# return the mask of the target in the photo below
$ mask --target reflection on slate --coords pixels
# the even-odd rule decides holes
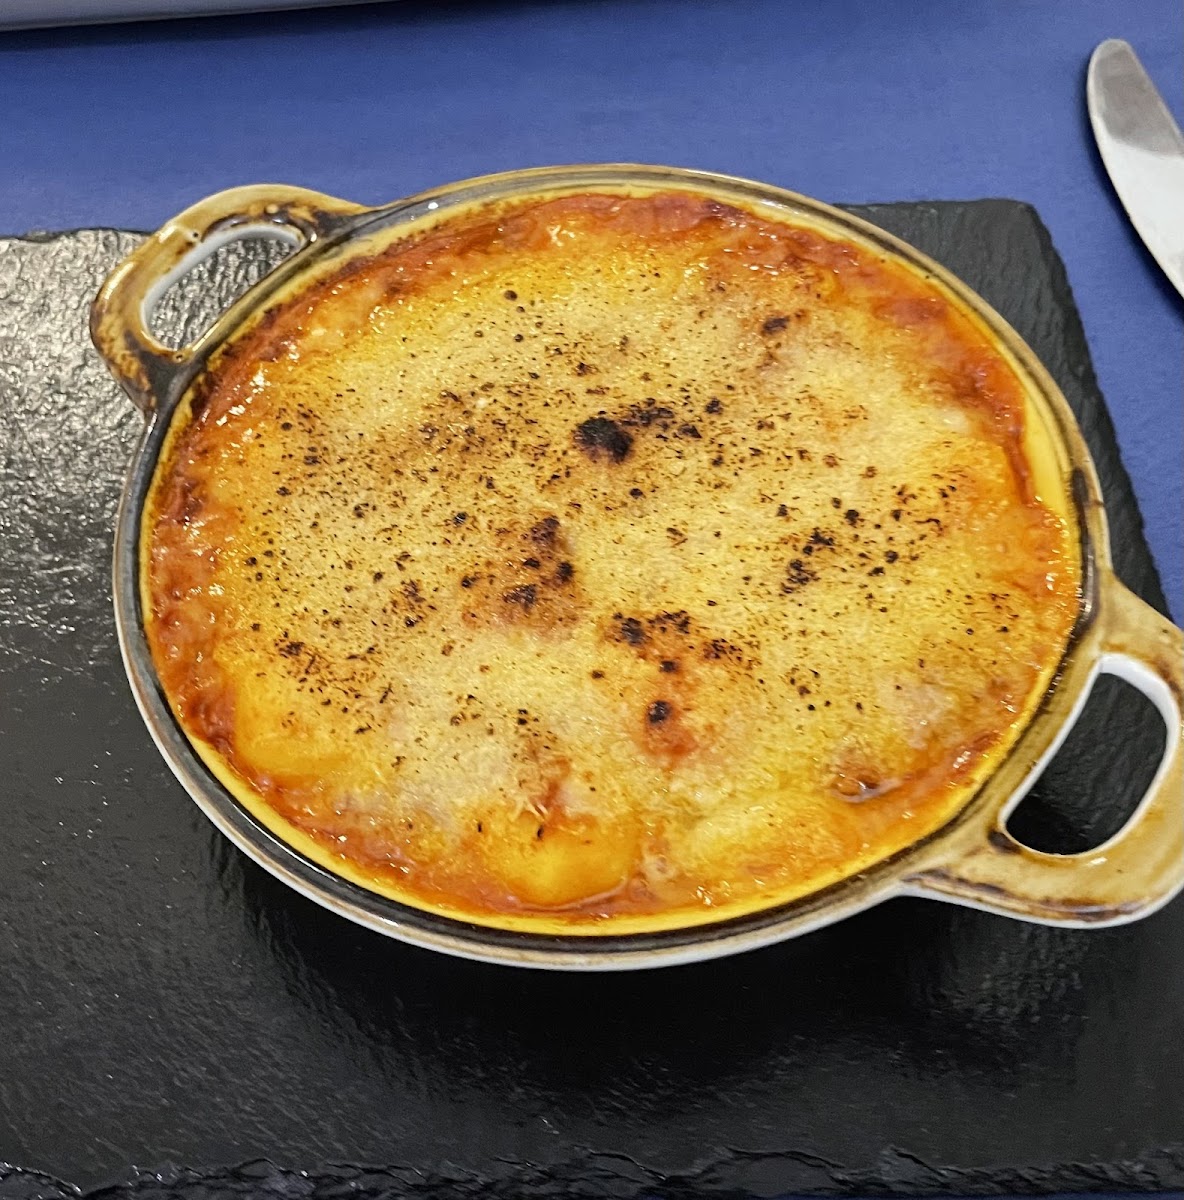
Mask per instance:
[[[370,1194],[483,1197],[902,1192],[937,1194],[1184,1188],[1184,902],[1130,928],[1078,932],[1037,927],[932,902],[896,901],[824,932],[736,959],[650,973],[577,977],[474,965],[405,947],[342,922],[276,883],[217,836],[159,759],[129,698],[111,624],[108,569],[114,507],[140,420],[107,377],[85,338],[86,305],[103,275],[138,239],[130,233],[89,231],[0,244],[0,773],[4,782],[0,880],[0,1163],[0,1197],[62,1196],[107,1183],[103,1197]],[[1034,346],[1069,395],[1099,464],[1122,578],[1162,610],[1162,597],[1060,263],[1033,211],[1014,202],[885,205],[858,210],[941,259],[986,295]],[[1163,736],[1143,704],[1114,684],[1088,710],[1087,725],[1015,820],[1040,845],[1072,849],[1120,823]],[[240,247],[202,281],[187,283],[175,310],[215,311],[259,262]]]

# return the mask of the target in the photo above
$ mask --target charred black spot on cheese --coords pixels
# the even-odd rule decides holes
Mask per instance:
[[[676,415],[673,409],[663,404],[659,404],[654,397],[647,397],[643,403],[631,405],[623,416],[619,417],[620,423],[623,427],[646,429],[656,426],[662,431],[668,430]]]
[[[674,630],[685,635],[690,631],[691,621],[690,615],[684,610],[676,611],[662,611],[649,618],[649,625],[659,629]]]
[[[538,594],[538,586],[532,583],[514,588],[503,594],[503,600],[508,604],[519,605],[526,611],[531,610],[537,602]]]
[[[576,428],[575,439],[577,446],[592,458],[606,460],[616,463],[622,462],[629,456],[633,443],[633,438],[619,423],[609,418],[600,416],[590,418],[580,423]]]
[[[640,620],[634,617],[625,617],[618,613],[614,615],[613,620],[616,625],[616,635],[618,639],[632,646],[640,646],[645,644],[648,639],[645,629]]]
[[[813,555],[816,550],[834,548],[835,540],[833,536],[815,527],[809,536],[803,543],[801,547],[802,553],[806,555]]]
[[[762,333],[767,336],[775,334],[786,329],[789,323],[789,316],[778,314],[769,317],[765,319],[761,327]]]
[[[725,638],[713,637],[704,645],[702,657],[708,661],[721,661],[728,660],[738,663],[743,662],[743,651]]]
[[[578,618],[579,602],[576,572],[560,519],[551,513],[524,524],[495,525],[490,534],[496,550],[484,563],[474,564],[460,578],[460,587],[468,594],[461,614],[464,621],[471,625],[526,622],[538,630],[571,626]]]
[[[673,710],[671,704],[662,698],[652,702],[647,710],[646,719],[650,725],[660,724],[668,720]]]
[[[818,578],[817,572],[813,569],[801,558],[791,559],[786,568],[786,577],[780,588],[785,594],[791,594],[811,583]]]
[[[560,530],[560,520],[552,514],[533,524],[529,532],[530,540],[538,545],[550,548],[555,545]]]

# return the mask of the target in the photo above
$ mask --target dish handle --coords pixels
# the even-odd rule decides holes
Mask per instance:
[[[200,201],[166,223],[130,254],[107,278],[92,306],[90,324],[92,339],[119,383],[144,414],[151,414],[176,378],[186,370],[196,351],[192,344],[175,349],[161,343],[150,330],[156,304],[169,288],[222,246],[240,239],[262,236],[282,240],[299,249],[333,232],[366,208],[360,205],[301,188],[284,185],[255,185],[226,190]]]
[[[928,896],[1040,922],[1081,927],[1120,924],[1145,916],[1168,902],[1184,884],[1184,634],[1107,572],[1101,580],[1098,620],[1089,632],[1096,660],[1076,710],[1020,788],[981,821],[972,821],[941,842],[934,858],[904,880],[906,894]],[[1082,709],[1097,674],[1110,673],[1133,685],[1156,706],[1166,725],[1166,740],[1161,762],[1144,796],[1122,829],[1098,847],[1082,853],[1062,855],[1037,851],[1016,840],[1006,829],[1007,819],[1055,752]]]

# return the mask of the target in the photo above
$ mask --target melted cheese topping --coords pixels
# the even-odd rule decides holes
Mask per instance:
[[[1034,495],[1025,448],[1024,387],[985,332],[942,288],[872,250],[686,192],[545,197],[464,213],[386,247],[291,297],[225,349],[175,422],[150,495],[143,537],[145,620],[159,676],[180,723],[219,777],[270,827],[329,869],[409,904],[495,926],[592,934],[663,928],[729,917],[808,894],[894,854],[949,821],[1010,745],[1047,686],[1076,614],[1079,565],[1062,519]]]

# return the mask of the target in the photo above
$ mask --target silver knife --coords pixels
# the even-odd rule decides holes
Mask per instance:
[[[1136,230],[1173,285],[1184,297],[1184,137],[1129,43],[1113,38],[1100,44],[1091,56],[1087,80],[1087,103],[1095,138],[1111,180]]]

